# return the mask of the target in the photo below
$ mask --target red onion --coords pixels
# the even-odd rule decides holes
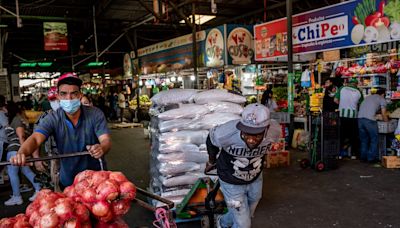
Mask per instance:
[[[90,179],[95,172],[96,171],[90,170],[86,170],[82,172],[81,172],[77,175],[75,176],[74,180],[74,184],[75,184],[82,181],[83,180]]]
[[[113,201],[111,205],[113,213],[117,216],[121,216],[126,214],[129,211],[130,207],[130,202],[126,200],[119,200],[117,201]]]
[[[105,171],[97,171],[99,172],[94,172],[93,176],[91,177],[90,182],[91,186],[93,186],[95,188],[103,182],[107,180],[109,176],[109,173]]]
[[[108,215],[106,214],[110,213],[110,208],[108,203],[103,201],[99,201],[93,205],[92,210],[91,210],[94,215],[98,217],[102,217]]]
[[[50,228],[57,227],[59,222],[59,220],[58,216],[54,213],[49,213],[40,218],[39,224],[40,222],[40,228]]]
[[[136,194],[136,188],[133,183],[127,181],[120,184],[120,192],[123,199],[132,200],[135,198]]]
[[[88,221],[89,219],[90,214],[87,208],[81,204],[75,204],[75,208],[74,209],[75,213],[81,221]]]
[[[124,175],[122,172],[111,172],[109,176],[109,179],[117,181],[119,183],[128,181],[128,180]]]
[[[97,194],[96,199],[102,201],[100,200],[105,200],[110,201],[114,200],[118,197],[119,193],[118,190],[118,186],[115,182],[110,180],[107,180],[105,181],[99,185],[98,186],[96,190]]]
[[[56,205],[54,208],[54,210],[58,217],[63,221],[71,217],[72,213],[72,207],[71,203],[68,202],[68,200],[60,199],[56,201]]]
[[[85,190],[81,195],[81,197],[84,202],[91,203],[96,201],[96,193],[93,189],[89,188]]]

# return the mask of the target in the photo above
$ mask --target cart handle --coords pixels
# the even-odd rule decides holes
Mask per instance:
[[[144,190],[138,187],[136,187],[136,191],[141,194],[152,199],[154,199],[163,203],[167,205],[168,209],[172,209],[174,206],[174,202],[171,201],[167,199],[161,197],[150,192]],[[138,203],[142,206],[150,210],[155,211],[156,209],[157,208],[139,199],[135,199],[137,203]]]
[[[60,154],[43,157],[35,158],[30,158],[26,159],[26,163],[29,163],[39,161],[46,161],[56,159],[60,159],[73,157],[80,156],[90,155],[91,154],[87,151],[83,151],[85,152],[79,152],[64,154]],[[4,162],[0,162],[0,166],[13,165],[8,161]],[[100,162],[101,167],[103,166],[102,161],[102,159],[98,159]],[[103,168],[102,169],[103,171]]]

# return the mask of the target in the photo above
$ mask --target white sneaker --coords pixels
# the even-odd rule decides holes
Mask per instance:
[[[21,205],[23,202],[23,200],[21,196],[12,196],[10,199],[4,202],[4,205],[9,206],[17,205]]]
[[[35,191],[33,195],[29,198],[29,202],[30,200],[31,202],[35,200],[37,195],[39,192],[40,191]]]
[[[215,223],[217,224],[215,224],[217,228],[222,228],[220,221],[223,215],[219,214],[215,216]]]

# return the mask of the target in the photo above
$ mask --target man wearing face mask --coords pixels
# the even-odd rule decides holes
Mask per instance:
[[[277,142],[280,136],[281,130],[280,125],[275,121],[270,119],[270,111],[264,105],[258,104],[252,104],[245,107],[240,120],[234,120],[211,129],[206,142],[209,156],[209,161],[206,166],[206,172],[210,171],[216,166],[221,187],[228,209],[228,213],[222,216],[217,216],[217,227],[251,228],[251,218],[255,211],[257,205],[262,196],[262,191],[263,179],[262,174],[264,158],[272,142]]]
[[[88,169],[93,170],[101,170],[101,165],[98,159],[102,158],[101,161],[104,162],[104,156],[111,148],[111,140],[106,120],[103,113],[98,109],[94,107],[82,106],[80,102],[81,95],[80,88],[83,82],[77,76],[71,73],[68,73],[61,76],[58,80],[57,88],[58,92],[57,96],[60,106],[57,110],[50,113],[39,123],[34,132],[22,145],[16,156],[12,157],[9,161],[14,165],[24,165],[26,161],[25,157],[33,153],[49,136],[53,135],[57,145],[58,154],[65,154],[84,151],[89,151],[90,155],[69,158],[60,160],[60,183],[61,187],[66,187],[72,184],[75,176],[80,172]],[[107,165],[103,164],[104,168]]]

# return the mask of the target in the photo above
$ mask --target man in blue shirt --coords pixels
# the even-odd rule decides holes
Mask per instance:
[[[80,172],[87,169],[96,170],[100,170],[101,166],[99,161],[104,161],[104,156],[111,148],[111,140],[106,120],[103,113],[98,108],[92,107],[82,106],[80,102],[81,94],[80,89],[82,82],[77,76],[71,73],[68,73],[61,76],[58,81],[58,98],[60,102],[60,108],[46,116],[35,129],[34,133],[23,143],[16,156],[11,158],[10,162],[15,165],[24,165],[26,161],[26,157],[32,154],[50,135],[54,136],[59,154],[65,154],[84,151],[89,151],[90,155],[62,159],[60,163],[60,183],[64,188],[72,184],[75,176]]]

